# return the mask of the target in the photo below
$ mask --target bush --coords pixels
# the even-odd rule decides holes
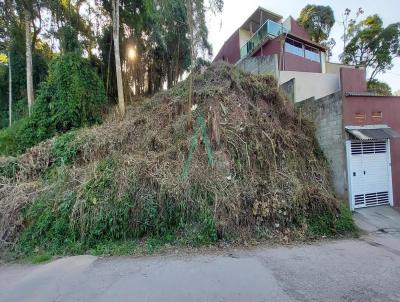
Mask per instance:
[[[26,127],[30,121],[26,118],[20,120],[15,122],[11,128],[5,128],[0,131],[0,155],[14,155],[20,153],[21,150],[24,150],[31,145],[29,133],[26,133],[26,137],[27,141],[25,142],[21,134],[25,132]]]
[[[369,92],[373,92],[381,96],[390,96],[392,95],[392,91],[390,86],[387,83],[383,82],[378,81],[380,80],[373,79],[368,82],[368,90]]]
[[[357,234],[358,230],[352,217],[352,214],[350,209],[344,204],[342,204],[340,210],[340,214],[336,221],[335,226],[336,233],[342,235],[349,233]]]
[[[28,148],[40,142],[57,134],[64,133],[70,130],[94,124],[101,122],[102,117],[102,113],[106,99],[103,83],[87,59],[83,58],[77,53],[67,53],[54,60],[50,65],[48,78],[42,85],[38,92],[32,111],[31,117],[15,124],[12,128],[0,134],[0,152],[3,154],[9,154],[22,153]],[[15,142],[9,142],[12,138]]]
[[[66,165],[71,163],[78,153],[79,152],[79,148],[84,141],[75,139],[76,135],[76,131],[70,131],[58,137],[53,144],[51,152],[53,157],[56,164],[62,164]]]
[[[87,60],[81,57],[76,53],[67,53],[54,61],[50,66],[49,75],[45,83],[41,87],[33,109],[30,127],[36,131],[37,142],[59,133],[63,133],[73,129],[101,122],[102,108],[106,100],[104,88],[102,82]]]

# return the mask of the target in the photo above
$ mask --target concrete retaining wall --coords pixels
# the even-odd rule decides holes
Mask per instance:
[[[296,103],[296,107],[301,110],[302,114],[315,122],[317,139],[330,165],[330,168],[334,189],[338,196],[342,198],[347,198],[346,183],[347,185],[346,157],[343,128],[343,120],[342,99],[340,91],[319,99],[312,98],[301,102]]]
[[[294,102],[294,96],[295,84],[295,80],[294,78],[280,85],[280,89],[287,97],[291,102]]]
[[[303,101],[310,98],[315,97],[316,99],[324,97],[328,95],[336,92],[340,90],[339,76],[335,74],[327,74],[306,72],[288,71],[281,71],[279,78],[279,83],[282,84],[294,78],[295,80],[295,87],[294,98],[295,102]]]

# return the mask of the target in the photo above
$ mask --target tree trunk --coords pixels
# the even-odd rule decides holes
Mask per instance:
[[[173,87],[173,81],[172,68],[173,70],[172,63],[172,59],[167,65],[167,88],[169,89]]]
[[[113,40],[112,42],[113,38],[112,36],[111,38],[109,51],[108,58],[107,72],[106,87],[106,91],[107,97],[109,94],[109,88],[110,76],[110,72],[111,56]]]
[[[190,58],[191,62],[189,78],[188,99],[188,125],[190,126],[192,122],[192,114],[191,110],[192,106],[192,94],[193,86],[194,56],[193,52],[194,50],[194,39],[193,32],[194,34],[193,25],[193,4],[191,0],[187,0],[187,10],[189,27],[190,41]]]
[[[31,25],[30,26],[31,19],[29,10],[25,9],[25,18],[26,40],[26,68],[27,86],[27,90],[28,106],[29,116],[31,115],[32,107],[32,106],[34,102],[33,79],[32,70],[32,46]]]
[[[177,51],[176,66],[175,70],[175,74],[174,85],[176,85],[178,81],[179,77],[179,66],[180,50],[180,33],[178,28],[178,36]]]
[[[151,63],[149,63],[148,66],[148,93],[150,96],[153,92],[153,87],[152,74],[152,70]]]
[[[11,50],[9,49],[8,59],[9,79],[9,127],[13,126],[12,125],[12,74],[11,57]]]
[[[120,54],[119,41],[119,0],[112,0],[113,18],[113,29],[114,51],[115,56],[116,74],[117,81],[118,97],[118,105],[119,111],[122,117],[126,116],[125,115],[125,110],[124,95],[123,84],[121,64]]]

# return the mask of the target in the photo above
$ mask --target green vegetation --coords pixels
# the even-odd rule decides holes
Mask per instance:
[[[216,225],[207,205],[209,196],[197,188],[193,189],[192,199],[196,199],[197,206],[191,210],[186,207],[188,203],[183,200],[179,201],[166,194],[157,194],[148,189],[139,188],[132,179],[129,183],[129,187],[125,188],[125,193],[120,196],[117,169],[121,168],[116,158],[108,157],[98,163],[93,177],[88,180],[78,192],[67,187],[71,181],[64,166],[59,167],[44,180],[51,189],[39,195],[31,205],[24,210],[24,219],[27,224],[19,239],[17,249],[20,254],[31,256],[39,252],[48,255],[59,255],[83,253],[90,251],[95,254],[102,253],[126,253],[131,250],[139,239],[147,238],[146,245],[151,253],[156,247],[166,243],[188,245],[200,245],[217,241]]]
[[[373,92],[379,95],[384,96],[390,96],[392,95],[392,91],[390,86],[387,83],[379,81],[375,79],[368,81],[368,91]]]
[[[106,100],[103,84],[98,76],[90,65],[87,59],[81,58],[78,53],[72,52],[61,56],[53,61],[49,69],[49,74],[46,81],[42,85],[38,93],[31,117],[20,120],[11,127],[0,131],[0,150],[1,154],[8,154],[12,155],[21,153],[40,142],[55,135],[66,132],[70,130],[98,123],[102,120],[102,113]]]
[[[6,62],[0,62],[0,129],[8,127],[9,123],[8,102],[8,64],[11,60],[12,72],[12,98],[13,96],[12,113],[13,123],[18,121],[28,115],[28,108],[26,94],[26,74],[25,39],[24,35],[25,29],[23,23],[18,22],[9,14],[4,18],[11,20],[10,29],[8,33],[11,37],[11,41],[8,43],[4,36],[1,36],[1,30],[5,29],[6,27],[0,29],[0,55],[3,54],[8,58]],[[35,92],[39,87],[41,82],[45,80],[47,76],[49,62],[53,59],[54,55],[51,50],[48,44],[38,41],[32,50],[33,74],[33,85]],[[0,13],[0,23],[3,16]]]
[[[314,42],[324,45],[328,48],[329,55],[331,55],[332,49],[336,43],[334,39],[329,39],[330,33],[332,28],[335,23],[335,19],[333,9],[329,6],[317,5],[311,4],[307,4],[301,11],[299,17],[297,21],[299,25],[303,26],[306,31]]]
[[[336,215],[329,211],[326,211],[313,216],[308,219],[309,228],[308,231],[311,236],[324,236],[345,235],[350,233],[355,234],[357,233],[357,229],[352,218],[352,214],[349,208],[344,204],[340,208],[340,212]]]
[[[87,60],[82,58],[77,53],[67,53],[54,61],[51,65],[49,71],[49,76],[40,89],[38,95],[32,116],[32,122],[38,133],[45,132],[44,127],[50,128],[49,135],[65,132],[69,130],[97,123],[101,121],[102,106],[105,102],[105,95],[103,85],[100,79]]]
[[[79,147],[84,143],[80,140],[75,140],[76,131],[70,131],[56,138],[51,151],[53,157],[56,164],[60,165],[60,164],[64,165],[71,164],[73,160],[77,155],[79,151]]]
[[[80,49],[96,71],[106,90],[109,105],[114,105],[117,98],[116,68],[112,35],[112,1],[101,1],[94,5],[89,1],[66,1],[56,0],[43,2],[18,0],[5,0],[0,3],[0,129],[8,126],[8,70],[11,62],[12,78],[12,114],[13,122],[28,115],[27,73],[32,76],[34,95],[47,75],[47,69],[52,60],[61,53],[65,54]],[[121,64],[123,66],[124,88],[128,101],[133,96],[137,97],[153,93],[161,90],[165,81],[170,89],[190,67],[190,48],[187,4],[192,3],[185,0],[173,0],[155,1],[151,0],[133,1],[119,0],[119,26],[126,30],[121,30],[119,35]],[[223,0],[202,0],[192,4],[191,16],[194,21],[193,36],[196,56],[198,51],[212,55],[212,49],[208,39],[208,30],[206,24],[207,11],[222,12]],[[27,39],[31,40],[32,55],[30,57],[33,66],[31,71],[26,64],[28,54],[25,43]],[[128,86],[133,88],[128,94]],[[26,22],[30,28],[26,31]],[[50,14],[52,18],[46,18]]]
[[[15,155],[19,153],[20,151],[20,146],[21,142],[19,140],[18,133],[22,133],[21,132],[24,127],[25,129],[26,119],[23,119],[16,122],[15,122],[13,126],[9,128],[5,128],[0,130],[0,155]]]
[[[47,254],[36,254],[38,255],[34,255],[28,259],[34,264],[37,264],[46,262],[50,260],[51,260],[51,256]]]
[[[2,163],[0,166],[0,177],[9,178],[14,178],[15,175],[18,170],[18,165],[16,160],[14,159],[11,160],[6,162],[7,163]]]
[[[377,75],[391,69],[393,65],[392,66],[393,59],[399,55],[400,49],[400,22],[391,24],[385,27],[384,28],[382,18],[375,14],[376,15],[367,16],[365,19],[358,22],[355,20],[350,20],[345,34],[346,40],[344,51],[341,56],[343,63],[348,64],[361,65],[366,67],[370,72],[370,76],[369,81],[373,81]]]
[[[26,125],[17,135],[24,144],[19,146],[19,150],[21,151],[57,134],[66,132],[73,129],[101,122],[101,115],[103,106],[106,100],[103,85],[100,79],[86,59],[82,58],[76,53],[68,53],[58,58],[50,65],[48,78],[42,85],[38,93],[31,117]]]

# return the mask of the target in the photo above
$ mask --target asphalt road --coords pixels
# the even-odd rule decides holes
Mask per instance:
[[[131,258],[126,257],[100,258],[85,256],[63,258],[46,264],[36,265],[4,265],[0,267],[0,301],[41,301],[160,301],[164,302],[217,301],[351,301],[400,301],[400,230],[381,231],[373,230],[359,239],[323,242],[312,245],[270,248],[266,247],[253,250],[235,250],[206,255],[183,255]]]

